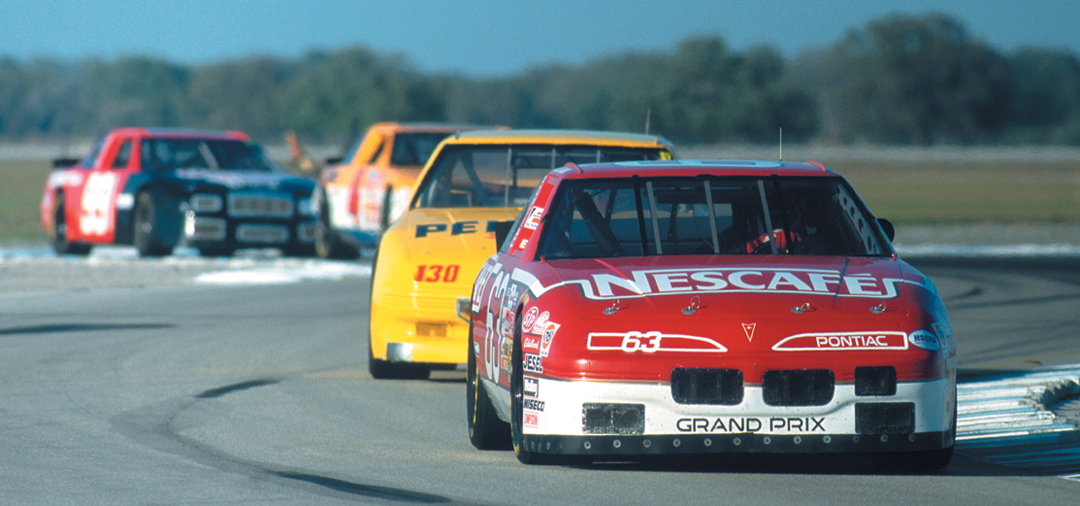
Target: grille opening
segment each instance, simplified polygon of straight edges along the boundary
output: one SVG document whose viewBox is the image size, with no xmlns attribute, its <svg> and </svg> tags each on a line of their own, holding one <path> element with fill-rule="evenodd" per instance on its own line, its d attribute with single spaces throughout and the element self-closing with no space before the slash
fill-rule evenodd
<svg viewBox="0 0 1080 506">
<path fill-rule="evenodd" d="M 587 434 L 613 434 L 626 435 L 643 434 L 645 418 L 644 413 L 645 408 L 643 404 L 593 403 L 585 403 L 582 410 L 583 424 L 583 432 Z"/>
<path fill-rule="evenodd" d="M 253 217 L 286 218 L 292 217 L 294 209 L 294 204 L 291 196 L 285 195 L 233 192 L 228 194 L 228 215 L 235 217 Z"/>
<path fill-rule="evenodd" d="M 283 226 L 273 225 L 249 224 L 245 224 L 237 227 L 236 232 L 237 241 L 246 242 L 270 243 L 279 244 L 288 242 L 289 238 L 289 229 Z"/>
<path fill-rule="evenodd" d="M 742 371 L 733 369 L 677 368 L 672 370 L 671 377 L 671 387 L 673 398 L 677 404 L 729 405 L 738 405 L 743 401 L 744 379 Z"/>
<path fill-rule="evenodd" d="M 802 370 L 767 370 L 763 376 L 762 390 L 765 403 L 774 406 L 821 406 L 830 402 L 833 397 L 835 385 L 835 376 L 831 370 L 823 369 L 806 369 Z"/>
<path fill-rule="evenodd" d="M 909 434 L 915 431 L 915 404 L 910 402 L 897 403 L 855 403 L 856 432 L 860 434 Z"/>
<path fill-rule="evenodd" d="M 897 384 L 897 376 L 895 367 L 889 366 L 860 366 L 855 368 L 854 376 L 855 378 L 855 394 L 858 396 L 890 396 L 896 394 Z"/>
</svg>

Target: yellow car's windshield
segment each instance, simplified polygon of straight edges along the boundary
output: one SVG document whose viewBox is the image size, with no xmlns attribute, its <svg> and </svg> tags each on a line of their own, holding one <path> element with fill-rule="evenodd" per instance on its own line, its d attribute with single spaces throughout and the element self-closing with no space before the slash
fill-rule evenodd
<svg viewBox="0 0 1080 506">
<path fill-rule="evenodd" d="M 535 188 L 549 171 L 571 162 L 578 164 L 623 161 L 659 160 L 663 150 L 658 148 L 638 148 L 598 146 L 516 145 L 482 146 L 472 145 L 447 145 L 440 153 L 418 188 L 415 208 L 489 207 L 523 207 Z"/>
</svg>

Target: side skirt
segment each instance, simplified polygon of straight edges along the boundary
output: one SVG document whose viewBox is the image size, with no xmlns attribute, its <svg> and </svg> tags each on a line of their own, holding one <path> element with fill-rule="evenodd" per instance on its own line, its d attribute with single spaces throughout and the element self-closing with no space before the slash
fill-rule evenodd
<svg viewBox="0 0 1080 506">
<path fill-rule="evenodd" d="M 509 390 L 504 388 L 487 378 L 481 376 L 480 382 L 487 391 L 487 393 L 492 402 L 497 415 L 503 421 L 509 423 L 511 416 L 511 398 Z"/>
</svg>

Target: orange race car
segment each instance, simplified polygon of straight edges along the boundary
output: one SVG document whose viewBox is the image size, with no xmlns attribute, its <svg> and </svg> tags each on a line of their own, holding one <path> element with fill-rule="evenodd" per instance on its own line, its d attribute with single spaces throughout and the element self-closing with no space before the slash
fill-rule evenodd
<svg viewBox="0 0 1080 506">
<path fill-rule="evenodd" d="M 382 122 L 372 125 L 366 133 L 346 154 L 342 160 L 328 160 L 329 164 L 323 171 L 313 197 L 313 205 L 317 206 L 319 218 L 315 232 L 315 248 L 318 255 L 324 258 L 356 258 L 363 247 L 376 247 L 383 231 L 407 208 L 415 180 L 431 154 L 443 139 L 458 132 L 492 127 L 430 123 L 404 123 Z"/>
</svg>

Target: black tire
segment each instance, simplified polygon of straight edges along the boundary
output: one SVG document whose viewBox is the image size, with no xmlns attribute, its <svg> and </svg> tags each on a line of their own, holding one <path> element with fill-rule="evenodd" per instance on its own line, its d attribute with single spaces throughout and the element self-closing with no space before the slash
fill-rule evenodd
<svg viewBox="0 0 1080 506">
<path fill-rule="evenodd" d="M 141 193 L 137 195 L 134 216 L 133 242 L 140 256 L 145 257 L 152 257 L 165 256 L 172 253 L 173 246 L 164 244 L 157 235 L 157 230 L 159 219 L 159 212 L 149 193 Z"/>
<path fill-rule="evenodd" d="M 468 427 L 470 441 L 475 448 L 482 450 L 501 450 L 510 448 L 510 426 L 498 417 L 485 388 L 480 384 L 479 373 L 472 338 L 472 326 L 470 322 L 468 350 L 467 409 Z"/>
<path fill-rule="evenodd" d="M 328 204 L 324 203 L 321 207 L 315 229 L 314 234 L 314 251 L 317 256 L 326 259 L 354 259 L 358 258 L 360 253 L 358 249 L 347 244 L 339 237 L 338 232 L 333 229 L 330 223 L 330 212 Z"/>
<path fill-rule="evenodd" d="M 90 244 L 74 242 L 69 242 L 67 234 L 67 228 L 65 212 L 64 201 L 62 197 L 58 197 L 54 213 L 54 234 L 52 240 L 52 245 L 54 252 L 58 255 L 78 255 L 83 256 L 88 255 L 92 248 Z"/>
<path fill-rule="evenodd" d="M 511 442 L 516 457 L 521 463 L 538 465 L 549 464 L 553 463 L 553 456 L 536 453 L 528 450 L 524 445 L 523 430 L 523 421 L 524 411 L 523 407 L 524 393 L 523 364 L 524 358 L 522 345 L 521 322 L 520 308 L 514 323 L 514 333 L 512 351 L 511 387 L 510 391 L 511 397 Z"/>
</svg>

